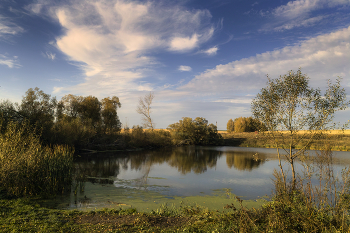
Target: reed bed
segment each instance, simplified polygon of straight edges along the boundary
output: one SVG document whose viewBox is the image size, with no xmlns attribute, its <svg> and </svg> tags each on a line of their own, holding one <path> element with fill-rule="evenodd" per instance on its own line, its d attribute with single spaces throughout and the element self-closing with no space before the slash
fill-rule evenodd
<svg viewBox="0 0 350 233">
<path fill-rule="evenodd" d="M 71 189 L 73 162 L 73 150 L 66 146 L 55 146 L 51 148 L 42 146 L 39 138 L 27 123 L 18 124 L 10 121 L 6 129 L 2 129 L 2 133 L 0 136 L 0 185 L 7 195 L 19 196 L 36 195 L 53 195 L 67 191 Z"/>
</svg>

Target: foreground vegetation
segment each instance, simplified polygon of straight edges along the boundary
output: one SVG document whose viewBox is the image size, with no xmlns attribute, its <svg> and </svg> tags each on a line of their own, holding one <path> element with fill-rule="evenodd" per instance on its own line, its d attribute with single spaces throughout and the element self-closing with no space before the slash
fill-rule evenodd
<svg viewBox="0 0 350 233">
<path fill-rule="evenodd" d="M 47 146 L 42 146 L 39 138 L 32 130 L 28 123 L 24 122 L 20 125 L 14 122 L 10 122 L 6 125 L 6 129 L 0 128 L 3 132 L 0 138 L 0 190 L 11 196 L 46 195 L 53 195 L 70 191 L 71 181 L 72 183 L 73 155 L 74 151 L 66 146 L 55 146 L 51 148 Z"/>
<path fill-rule="evenodd" d="M 80 211 L 54 210 L 41 207 L 33 201 L 27 199 L 5 200 L 0 200 L 0 232 L 7 232 L 349 232 L 350 220 L 347 212 L 334 213 L 326 209 L 320 209 L 307 202 L 302 194 L 295 193 L 291 195 L 277 196 L 259 209 L 246 209 L 243 202 L 240 206 L 231 205 L 221 206 L 226 210 L 213 211 L 197 206 L 188 206 L 184 205 L 178 208 L 174 208 L 164 205 L 150 213 L 140 213 L 133 209 L 105 209 L 86 212 Z"/>
</svg>

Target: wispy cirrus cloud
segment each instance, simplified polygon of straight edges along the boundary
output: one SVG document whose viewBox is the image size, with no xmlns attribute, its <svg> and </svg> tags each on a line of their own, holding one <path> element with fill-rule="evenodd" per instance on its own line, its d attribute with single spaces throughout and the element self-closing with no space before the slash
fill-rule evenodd
<svg viewBox="0 0 350 233">
<path fill-rule="evenodd" d="M 19 60 L 18 62 L 18 58 L 19 57 L 15 56 L 11 58 L 7 56 L 0 54 L 0 65 L 5 65 L 9 67 L 10 68 L 16 68 L 20 67 Z"/>
<path fill-rule="evenodd" d="M 43 56 L 51 60 L 55 60 L 56 58 L 56 54 L 50 52 L 49 52 L 42 53 Z"/>
<path fill-rule="evenodd" d="M 346 0 L 331 0 L 333 1 L 325 0 L 296 0 L 294 1 L 289 1 L 287 4 L 279 6 L 271 11 L 261 12 L 261 15 L 266 16 L 272 16 L 273 21 L 264 26 L 261 30 L 264 31 L 271 31 L 269 30 L 279 31 L 290 30 L 297 27 L 308 27 L 312 26 L 321 21 L 329 17 L 322 12 L 318 13 L 317 10 L 328 8 L 332 8 L 342 6 L 350 6 L 350 1 Z"/>
<path fill-rule="evenodd" d="M 179 88 L 182 90 L 191 91 L 195 93 L 206 95 L 212 95 L 216 93 L 228 93 L 234 91 L 238 93 L 243 90 L 245 92 L 250 90 L 254 93 L 266 84 L 266 74 L 273 78 L 285 74 L 288 70 L 302 68 L 302 71 L 310 76 L 311 80 L 318 84 L 322 80 L 325 85 L 327 79 L 341 76 L 346 80 L 350 80 L 350 67 L 347 65 L 350 60 L 350 27 L 330 33 L 322 35 L 306 40 L 294 45 L 256 55 L 257 56 L 234 61 L 227 64 L 217 65 L 214 69 L 209 69 L 193 78 L 190 82 Z M 344 85 L 350 86 L 350 82 Z"/>
<path fill-rule="evenodd" d="M 24 31 L 25 30 L 21 27 L 10 21 L 9 20 L 9 19 L 4 17 L 0 15 L 0 38 L 3 37 L 11 36 L 15 35 Z"/>
<path fill-rule="evenodd" d="M 0 15 L 0 38 L 7 39 L 17 34 L 24 32 L 24 29 L 13 22 L 7 17 Z"/>
</svg>

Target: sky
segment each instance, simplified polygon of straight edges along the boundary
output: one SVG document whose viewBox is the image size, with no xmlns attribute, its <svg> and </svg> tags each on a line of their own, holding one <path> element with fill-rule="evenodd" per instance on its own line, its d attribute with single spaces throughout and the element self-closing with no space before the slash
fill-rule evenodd
<svg viewBox="0 0 350 233">
<path fill-rule="evenodd" d="M 92 95 L 101 98 L 118 96 L 122 105 L 117 114 L 124 126 L 142 125 L 141 117 L 136 111 L 139 98 L 153 91 L 154 97 L 151 116 L 157 128 L 165 128 L 185 117 L 205 117 L 210 123 L 217 124 L 219 130 L 225 130 L 228 119 L 251 116 L 251 101 L 266 85 L 267 77 L 276 78 L 298 68 L 309 77 L 311 87 L 325 89 L 329 80 L 335 81 L 338 76 L 342 78 L 341 84 L 346 90 L 349 100 L 350 94 L 350 0 L 158 0 L 152 1 L 107 0 L 0 0 L 0 99 L 20 102 L 27 89 L 37 87 L 59 100 L 66 94 L 86 96 Z M 350 109 L 337 113 L 336 121 L 344 122 L 350 119 Z"/>
</svg>

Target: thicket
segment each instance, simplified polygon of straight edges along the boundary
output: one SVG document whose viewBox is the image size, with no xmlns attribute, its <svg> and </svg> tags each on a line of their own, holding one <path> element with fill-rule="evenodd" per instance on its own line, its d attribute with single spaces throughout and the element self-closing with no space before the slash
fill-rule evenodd
<svg viewBox="0 0 350 233">
<path fill-rule="evenodd" d="M 180 144 L 203 145 L 215 145 L 220 144 L 222 139 L 221 135 L 217 131 L 217 127 L 213 124 L 209 124 L 206 118 L 198 117 L 193 120 L 188 117 L 184 117 L 179 122 L 169 125 L 167 129 L 171 132 L 171 134 L 174 144 Z"/>
<path fill-rule="evenodd" d="M 1 129 L 0 140 L 0 186 L 3 192 L 10 196 L 45 195 L 53 195 L 67 191 L 70 191 L 73 165 L 73 150 L 66 146 L 54 146 L 51 148 L 47 146 L 42 146 L 39 137 L 35 133 L 33 129 L 27 121 L 21 123 L 17 123 L 12 121 L 5 124 L 0 116 L 0 125 Z"/>
<path fill-rule="evenodd" d="M 158 148 L 162 147 L 171 146 L 172 144 L 171 136 L 169 131 L 163 130 L 144 129 L 142 126 L 136 125 L 138 126 L 133 126 L 132 130 L 124 129 L 119 136 L 116 143 L 123 148 L 129 147 L 130 148 Z"/>
</svg>

